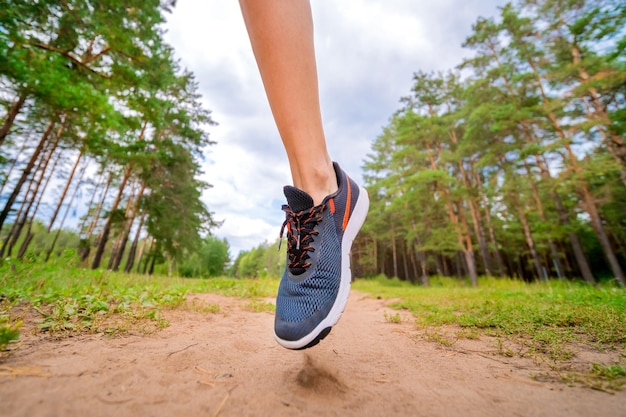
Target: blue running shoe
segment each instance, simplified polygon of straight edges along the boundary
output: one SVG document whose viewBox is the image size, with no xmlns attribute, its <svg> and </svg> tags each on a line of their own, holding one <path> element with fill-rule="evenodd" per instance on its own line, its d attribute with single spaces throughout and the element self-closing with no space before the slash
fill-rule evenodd
<svg viewBox="0 0 626 417">
<path fill-rule="evenodd" d="M 304 349 L 315 345 L 329 333 L 333 325 L 337 323 L 347 303 L 351 281 L 350 259 L 349 255 L 352 243 L 364 221 L 369 207 L 369 200 L 366 190 L 360 187 L 342 171 L 338 164 L 334 162 L 334 167 L 337 177 L 338 191 L 326 197 L 320 205 L 314 206 L 313 200 L 309 194 L 292 186 L 285 186 L 284 191 L 288 204 L 282 207 L 287 215 L 280 232 L 281 240 L 285 229 L 288 243 L 287 256 L 287 265 L 279 287 L 276 303 L 275 330 L 275 337 L 279 344 L 288 349 Z"/>
</svg>

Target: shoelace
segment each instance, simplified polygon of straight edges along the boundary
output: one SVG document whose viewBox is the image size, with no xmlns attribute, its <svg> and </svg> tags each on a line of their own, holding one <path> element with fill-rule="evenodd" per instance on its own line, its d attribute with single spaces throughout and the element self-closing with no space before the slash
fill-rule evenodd
<svg viewBox="0 0 626 417">
<path fill-rule="evenodd" d="M 296 276 L 312 265 L 306 260 L 310 258 L 307 252 L 316 250 L 310 245 L 313 241 L 313 237 L 320 233 L 314 228 L 323 218 L 321 214 L 327 205 L 323 204 L 300 212 L 295 212 L 287 205 L 282 206 L 283 211 L 287 214 L 286 219 L 281 227 L 279 241 L 279 249 L 282 242 L 283 233 L 285 228 L 287 228 L 287 237 L 289 262 L 288 266 Z"/>
</svg>

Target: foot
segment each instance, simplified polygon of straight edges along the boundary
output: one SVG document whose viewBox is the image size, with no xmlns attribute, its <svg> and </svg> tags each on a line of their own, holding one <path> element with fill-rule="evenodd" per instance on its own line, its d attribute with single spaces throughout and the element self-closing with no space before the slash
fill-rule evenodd
<svg viewBox="0 0 626 417">
<path fill-rule="evenodd" d="M 288 349 L 304 349 L 315 345 L 329 333 L 331 328 L 337 323 L 347 303 L 351 281 L 351 274 L 349 254 L 352 243 L 363 223 L 367 214 L 369 202 L 366 190 L 358 186 L 335 162 L 334 167 L 337 176 L 338 190 L 324 199 L 321 204 L 315 206 L 310 195 L 300 189 L 287 185 L 284 190 L 288 204 L 282 207 L 286 214 L 286 219 L 281 230 L 281 239 L 285 229 L 288 244 L 286 269 L 280 284 L 276 302 L 275 337 L 279 344 Z"/>
</svg>

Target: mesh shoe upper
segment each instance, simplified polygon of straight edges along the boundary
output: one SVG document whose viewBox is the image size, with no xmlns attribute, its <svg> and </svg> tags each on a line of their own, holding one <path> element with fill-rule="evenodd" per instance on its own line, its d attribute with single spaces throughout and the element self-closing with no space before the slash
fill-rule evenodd
<svg viewBox="0 0 626 417">
<path fill-rule="evenodd" d="M 299 323 L 313 316 L 316 312 L 328 309 L 334 301 L 338 292 L 341 260 L 340 243 L 334 232 L 334 222 L 327 218 L 333 215 L 327 211 L 318 225 L 319 233 L 311 244 L 313 251 L 309 252 L 309 259 L 307 259 L 311 265 L 305 272 L 294 275 L 288 266 L 280 286 L 278 294 L 276 316 L 284 322 Z M 306 333 L 306 328 L 301 330 Z M 299 272 L 299 268 L 295 269 Z"/>
</svg>

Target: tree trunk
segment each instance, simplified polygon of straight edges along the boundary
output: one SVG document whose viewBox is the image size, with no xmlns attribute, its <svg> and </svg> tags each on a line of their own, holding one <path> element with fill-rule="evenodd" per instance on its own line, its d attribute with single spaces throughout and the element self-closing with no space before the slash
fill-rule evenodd
<svg viewBox="0 0 626 417">
<path fill-rule="evenodd" d="M 175 260 L 174 260 L 170 258 L 169 260 L 168 258 L 168 276 L 172 276 L 173 274 L 174 269 L 175 265 Z M 169 256 L 167 257 L 169 258 Z"/>
<path fill-rule="evenodd" d="M 50 256 L 54 249 L 59 236 L 62 231 L 64 225 L 72 204 L 80 187 L 82 181 L 87 168 L 87 164 L 81 169 L 81 173 L 76 186 L 69 201 L 60 224 L 58 228 L 52 243 L 47 252 L 45 258 L 45 262 L 47 262 Z"/>
<path fill-rule="evenodd" d="M 135 236 L 131 245 L 124 270 L 124 272 L 128 273 L 131 271 L 135 261 L 135 257 L 140 235 L 146 216 L 146 212 L 143 212 L 140 218 L 140 221 L 136 231 Z"/>
<path fill-rule="evenodd" d="M 419 275 L 416 257 L 416 253 L 414 245 L 410 245 L 412 246 L 409 249 L 409 254 L 412 268 L 412 272 L 410 281 L 413 283 L 417 282 L 418 277 Z"/>
<path fill-rule="evenodd" d="M 121 242 L 119 246 L 115 260 L 113 264 L 113 270 L 118 271 L 128 240 L 139 206 L 142 197 L 145 189 L 145 182 L 142 181 L 141 187 L 138 193 L 134 203 L 131 207 L 130 214 L 126 222 L 123 233 Z"/>
<path fill-rule="evenodd" d="M 87 222 L 89 218 L 89 211 L 92 209 L 95 198 L 96 198 L 97 192 L 99 190 L 103 183 L 104 172 L 102 172 L 99 177 L 94 186 L 94 189 L 91 195 L 89 202 L 86 206 L 88 210 L 80 224 L 77 229 L 81 237 L 85 236 L 86 232 L 85 228 L 87 227 Z"/>
<path fill-rule="evenodd" d="M 439 253 L 435 252 L 434 254 L 435 262 L 435 266 L 437 274 L 439 277 L 443 276 L 443 269 L 441 259 L 441 255 L 440 257 Z"/>
<path fill-rule="evenodd" d="M 589 213 L 594 229 L 602 247 L 607 260 L 619 285 L 626 286 L 626 280 L 618 260 L 614 252 L 605 230 L 594 200 L 590 192 L 586 183 L 582 187 L 583 199 L 586 210 Z"/>
<path fill-rule="evenodd" d="M 144 263 L 143 272 L 143 274 L 147 274 L 149 273 L 148 268 L 148 266 L 152 260 L 152 265 L 154 265 L 154 256 L 152 255 L 152 251 L 154 243 L 154 237 L 150 237 L 150 243 L 148 249 L 148 255 Z"/>
<path fill-rule="evenodd" d="M 141 266 L 141 262 L 143 257 L 143 255 L 148 237 L 146 237 L 146 238 L 142 240 L 138 255 L 137 256 L 137 264 L 136 273 L 140 273 Z M 145 273 L 145 268 L 143 272 Z"/>
<path fill-rule="evenodd" d="M 373 249 L 374 255 L 373 253 L 374 263 L 373 270 L 374 270 L 377 275 L 379 272 L 379 267 L 378 269 L 379 264 L 378 253 L 378 242 L 376 238 L 373 238 Z"/>
<path fill-rule="evenodd" d="M 44 155 L 46 148 L 40 153 L 41 157 L 37 160 L 37 165 L 34 169 L 33 174 L 28 181 L 28 184 L 20 205 L 13 222 L 0 250 L 0 256 L 4 256 L 11 257 L 13 248 L 19 238 L 36 196 L 35 190 L 37 189 L 39 183 L 36 176 L 37 172 L 40 172 L 45 160 L 48 160 Z"/>
<path fill-rule="evenodd" d="M 584 279 L 588 282 L 595 282 L 583 252 L 578 236 L 574 232 L 569 232 L 569 236 L 576 259 Z M 547 108 L 549 105 L 549 100 L 545 92 L 543 85 L 543 81 L 532 57 L 526 59 L 535 76 L 542 98 L 544 104 Z M 548 118 L 560 137 L 567 144 L 567 139 L 554 114 L 548 111 Z M 564 210 L 557 193 L 553 190 L 553 196 L 557 196 L 558 205 L 560 205 L 559 214 L 564 226 L 569 224 L 568 216 Z M 510 94 L 515 95 L 508 78 L 502 76 Z M 492 44 L 490 48 L 494 55 L 499 66 L 502 66 L 494 46 Z M 528 127 L 522 124 L 527 135 L 531 134 Z M 622 170 L 622 180 L 626 183 L 626 175 Z M 547 173 L 549 177 L 549 172 L 545 169 L 541 167 L 542 174 Z M 539 159 L 538 155 L 534 156 Z"/>
<path fill-rule="evenodd" d="M 77 168 L 80 162 L 83 155 L 83 151 L 82 148 L 73 166 L 64 188 L 57 204 L 54 212 L 52 216 L 49 221 L 49 224 L 47 228 L 47 232 L 50 233 L 60 210 L 62 206 L 73 179 Z"/>
<path fill-rule="evenodd" d="M 23 93 L 11 107 L 8 112 L 5 120 L 3 124 L 0 128 L 0 147 L 2 146 L 13 124 L 15 119 L 19 113 L 24 104 L 27 96 Z"/>
<path fill-rule="evenodd" d="M 92 269 L 97 269 L 100 265 L 105 248 L 107 242 L 109 237 L 111 226 L 112 216 L 109 214 L 102 232 L 94 258 L 92 265 Z M 112 205 L 111 212 L 112 214 L 118 207 L 120 202 L 121 202 L 126 184 L 130 176 L 131 170 L 130 165 L 127 165 L 124 171 L 122 179 L 119 187 L 117 196 Z"/>
<path fill-rule="evenodd" d="M 622 286 L 626 286 L 626 279 L 608 238 L 598 211 L 596 203 L 589 189 L 587 182 L 582 177 L 579 181 L 578 189 L 582 196 L 583 207 L 590 217 L 591 222 L 603 250 L 605 256 L 611 268 L 617 282 Z M 549 115 L 553 125 L 558 126 L 558 131 L 562 138 L 566 140 L 564 145 L 567 151 L 570 163 L 576 173 L 581 175 L 581 170 L 578 165 L 578 161 L 570 146 L 565 134 L 558 124 L 554 115 L 551 112 Z"/>
<path fill-rule="evenodd" d="M 123 226 L 121 231 L 117 235 L 113 241 L 111 249 L 111 253 L 109 257 L 109 261 L 107 267 L 108 270 L 114 270 L 115 265 L 119 254 L 123 239 L 124 239 L 124 234 L 128 221 L 131 217 L 131 212 L 134 205 L 135 191 L 135 183 L 133 182 L 130 187 L 129 195 L 126 201 L 126 205 L 125 209 Z"/>
<path fill-rule="evenodd" d="M 485 272 L 487 276 L 492 276 L 492 272 L 491 261 L 489 255 L 486 241 L 481 220 L 480 221 L 479 209 L 476 203 L 472 198 L 468 201 L 470 209 L 470 213 L 472 217 L 473 228 L 478 240 L 481 257 L 484 266 Z"/>
<path fill-rule="evenodd" d="M 110 254 L 108 262 L 106 269 L 109 270 L 113 270 L 113 266 L 115 262 L 122 239 L 122 235 L 118 233 L 112 240 Z"/>
<path fill-rule="evenodd" d="M 106 185 L 106 186 L 101 195 L 100 201 L 92 214 L 92 221 L 91 221 L 85 236 L 86 236 L 86 239 L 91 239 L 94 231 L 97 226 L 100 215 L 106 199 L 106 197 L 110 188 L 112 182 L 113 176 L 110 172 Z"/>
<path fill-rule="evenodd" d="M 51 133 L 56 122 L 55 121 L 51 121 L 42 136 L 29 161 L 23 171 L 5 205 L 4 208 L 0 214 L 0 229 L 1 231 L 5 221 L 9 214 L 11 209 L 25 182 L 30 175 L 33 168 Z"/>
<path fill-rule="evenodd" d="M 448 257 L 444 255 L 441 255 L 441 262 L 443 265 L 443 276 L 445 277 L 449 277 L 450 275 L 450 268 L 448 265 Z"/>
<path fill-rule="evenodd" d="M 457 252 L 455 257 L 457 269 L 457 278 L 460 280 L 469 275 L 466 262 L 465 263 L 463 251 L 459 250 Z"/>
<path fill-rule="evenodd" d="M 410 275 L 408 263 L 408 255 L 409 251 L 406 239 L 402 239 L 404 250 L 402 256 L 403 254 L 403 264 L 405 277 L 405 280 L 411 281 L 410 279 Z"/>
<path fill-rule="evenodd" d="M 594 111 L 594 115 L 587 111 L 587 118 L 591 120 L 596 119 L 602 124 L 600 126 L 596 126 L 603 142 L 611 154 L 618 162 L 621 166 L 620 172 L 622 181 L 626 187 L 626 144 L 623 137 L 611 131 L 608 127 L 611 123 L 609 115 L 607 114 L 605 106 L 601 103 L 599 95 L 595 87 L 590 87 L 587 89 Z M 590 77 L 585 68 L 580 64 L 581 58 L 581 52 L 578 46 L 574 45 L 572 52 L 573 62 L 577 67 L 579 75 L 583 83 L 589 83 Z"/>
<path fill-rule="evenodd" d="M 525 209 L 522 205 L 518 197 L 517 190 L 513 190 L 509 195 L 515 208 L 517 209 L 527 245 L 531 253 L 531 258 L 534 265 L 538 280 L 542 278 L 547 279 L 544 273 L 544 269 L 536 249 L 535 243 L 526 214 Z M 501 160 L 502 166 L 505 162 Z M 516 186 L 519 184 L 513 184 Z"/>
<path fill-rule="evenodd" d="M 151 276 L 154 272 L 155 260 L 156 262 L 156 256 L 151 256 L 150 262 L 150 266 L 147 273 Z"/>
<path fill-rule="evenodd" d="M 468 226 L 464 209 L 462 203 L 457 203 L 457 208 L 458 216 L 461 221 L 461 225 L 463 226 L 463 231 L 465 242 L 466 252 L 465 254 L 466 260 L 469 255 L 471 258 L 471 263 L 468 263 L 468 268 L 473 285 L 475 286 L 478 284 L 477 279 L 477 273 L 475 256 L 472 242 Z"/>
<path fill-rule="evenodd" d="M 484 208 L 485 214 L 485 218 L 487 225 L 487 229 L 489 233 L 489 238 L 494 249 L 494 253 L 496 260 L 500 277 L 506 276 L 505 267 L 495 234 L 495 230 L 492 223 L 491 214 L 491 207 L 488 202 L 486 195 L 482 186 L 482 181 L 479 173 L 475 171 L 476 181 L 478 185 L 478 189 Z"/>
<path fill-rule="evenodd" d="M 540 219 L 545 224 L 549 223 L 543 207 L 543 203 L 540 197 L 537 185 L 533 177 L 532 172 L 525 160 L 524 164 L 531 187 L 532 192 Z M 562 273 L 563 269 L 560 258 L 560 255 L 552 238 L 548 236 L 548 242 L 550 250 L 557 274 L 558 278 L 562 278 Z"/>
<path fill-rule="evenodd" d="M 535 244 L 526 215 L 525 211 L 517 197 L 513 197 L 514 203 L 518 211 L 520 219 L 523 229 L 527 244 L 531 253 L 531 257 L 537 274 L 538 280 L 542 278 L 547 279 L 547 276 L 545 276 L 542 264 L 537 252 Z"/>
<path fill-rule="evenodd" d="M 626 279 L 608 239 L 598 212 L 596 204 L 586 182 L 582 177 L 582 171 L 578 164 L 578 160 L 571 148 L 569 138 L 565 133 L 555 115 L 551 111 L 547 111 L 547 116 L 553 127 L 564 143 L 563 144 L 567 152 L 567 157 L 575 173 L 581 177 L 577 188 L 582 195 L 583 205 L 589 215 L 593 226 L 606 258 L 611 268 L 617 282 L 622 286 L 626 286 Z M 547 107 L 550 104 L 543 87 L 542 81 L 531 60 L 531 65 L 536 75 L 544 103 Z"/>
<path fill-rule="evenodd" d="M 13 171 L 18 164 L 19 154 L 20 156 L 25 149 L 28 141 L 24 140 L 21 145 L 20 149 L 11 163 L 11 164 L 4 178 L 0 187 L 0 195 L 2 195 L 4 191 L 4 189 L 9 180 L 11 176 Z"/>
<path fill-rule="evenodd" d="M 97 269 L 100 265 L 106 244 L 109 237 L 111 226 L 111 215 L 109 215 L 102 232 L 94 258 L 92 269 Z M 128 164 L 125 168 L 122 180 L 120 184 L 118 194 L 111 210 L 111 212 L 115 211 L 121 201 L 126 183 L 130 176 L 131 168 Z M 145 120 L 139 135 L 136 141 L 142 141 L 149 121 Z"/>
<path fill-rule="evenodd" d="M 391 236 L 392 251 L 393 269 L 394 277 L 398 278 L 399 277 L 398 273 L 397 254 L 397 244 L 394 231 L 392 227 Z"/>
<path fill-rule="evenodd" d="M 7 234 L 0 250 L 0 257 L 5 256 L 10 257 L 12 252 L 10 243 L 15 235 L 20 233 L 21 229 L 20 225 L 22 222 L 24 212 L 28 203 L 28 195 L 34 184 L 35 180 L 34 176 L 30 178 L 25 195 L 21 202 L 20 206 L 16 213 L 15 218 Z"/>
<path fill-rule="evenodd" d="M 53 165 L 50 171 L 50 175 L 47 176 L 43 189 L 39 196 L 37 203 L 33 212 L 28 222 L 28 226 L 25 239 L 22 244 L 19 250 L 17 255 L 18 259 L 22 258 L 26 252 L 34 235 L 32 233 L 32 226 L 36 215 L 37 215 L 39 207 L 44 196 L 51 179 L 59 160 L 61 156 L 61 153 L 59 153 L 53 164 Z"/>
<path fill-rule="evenodd" d="M 99 219 L 100 213 L 106 199 L 107 194 L 112 180 L 112 175 L 110 172 L 108 179 L 106 183 L 106 186 L 102 192 L 99 204 L 97 204 L 91 214 L 91 219 L 87 231 L 82 235 L 84 243 L 83 244 L 80 255 L 81 257 L 81 263 L 86 263 L 89 257 L 91 250 L 92 244 L 91 240 L 94 231 L 97 226 Z M 92 196 L 92 201 L 95 197 L 96 191 L 94 188 L 94 192 Z"/>
<path fill-rule="evenodd" d="M 464 166 L 464 161 L 460 160 L 458 164 L 463 184 L 469 194 L 467 199 L 473 224 L 474 231 L 479 244 L 480 251 L 486 275 L 491 277 L 491 264 L 487 248 L 486 240 L 484 235 L 482 223 L 480 221 L 479 210 L 477 207 L 475 199 L 469 192 L 473 188 Z M 458 144 L 458 140 L 455 129 L 452 126 L 451 131 L 451 138 L 454 144 Z M 467 227 L 466 220 L 464 220 L 467 232 L 467 236 L 469 236 L 469 230 Z"/>
<path fill-rule="evenodd" d="M 27 195 L 28 203 L 20 221 L 17 229 L 13 236 L 12 240 L 9 247 L 9 257 L 12 252 L 12 250 L 18 239 L 21 234 L 23 228 L 26 224 L 28 219 L 31 214 L 31 210 L 39 194 L 39 189 L 44 180 L 48 165 L 56 149 L 59 140 L 58 136 L 51 146 L 46 156 L 45 152 L 40 159 L 39 165 L 37 169 L 40 173 L 38 179 L 34 182 L 34 186 L 29 191 L 32 197 L 28 198 L 28 192 Z M 18 258 L 22 257 L 25 250 L 24 244 L 22 246 L 24 249 L 20 248 L 18 252 Z M 24 242 L 28 242 L 30 240 L 25 238 Z M 28 229 L 30 233 L 30 228 L 28 228 Z M 38 209 L 38 204 L 36 206 Z"/>
<path fill-rule="evenodd" d="M 582 276 L 585 281 L 591 284 L 595 284 L 595 279 L 590 268 L 586 257 L 582 248 L 582 244 L 578 236 L 575 232 L 570 230 L 570 223 L 568 214 L 563 206 L 560 195 L 555 190 L 551 190 L 551 195 L 555 205 L 561 224 L 569 230 L 568 235 L 577 265 Z M 552 178 L 548 168 L 547 164 L 539 155 L 535 155 L 536 160 L 541 172 L 542 177 L 549 180 Z"/>
<path fill-rule="evenodd" d="M 478 283 L 476 270 L 473 253 L 471 246 L 471 239 L 465 237 L 461 229 L 459 220 L 453 209 L 449 190 L 445 187 L 440 187 L 441 191 L 446 197 L 446 202 L 449 218 L 454 227 L 457 236 L 457 240 L 465 259 L 468 272 L 473 286 L 477 286 Z M 437 171 L 437 165 L 432 153 L 429 153 L 429 157 L 432 169 Z M 430 151 L 430 146 L 426 145 L 427 149 Z M 466 243 L 469 243 L 470 247 L 466 247 Z"/>
<path fill-rule="evenodd" d="M 421 267 L 421 276 L 422 284 L 425 286 L 429 286 L 429 278 L 427 264 L 427 257 L 426 252 L 422 251 L 419 254 L 420 261 Z"/>
<path fill-rule="evenodd" d="M 429 279 L 426 262 L 426 255 L 424 251 L 420 251 L 418 252 L 414 250 L 416 261 L 420 264 L 421 274 L 416 271 L 416 277 L 420 275 L 422 286 L 429 286 Z M 411 221 L 411 226 L 414 232 L 416 231 L 416 225 L 414 220 Z M 418 246 L 423 245 L 418 236 L 416 239 Z M 415 235 L 417 236 L 417 232 Z"/>
</svg>

